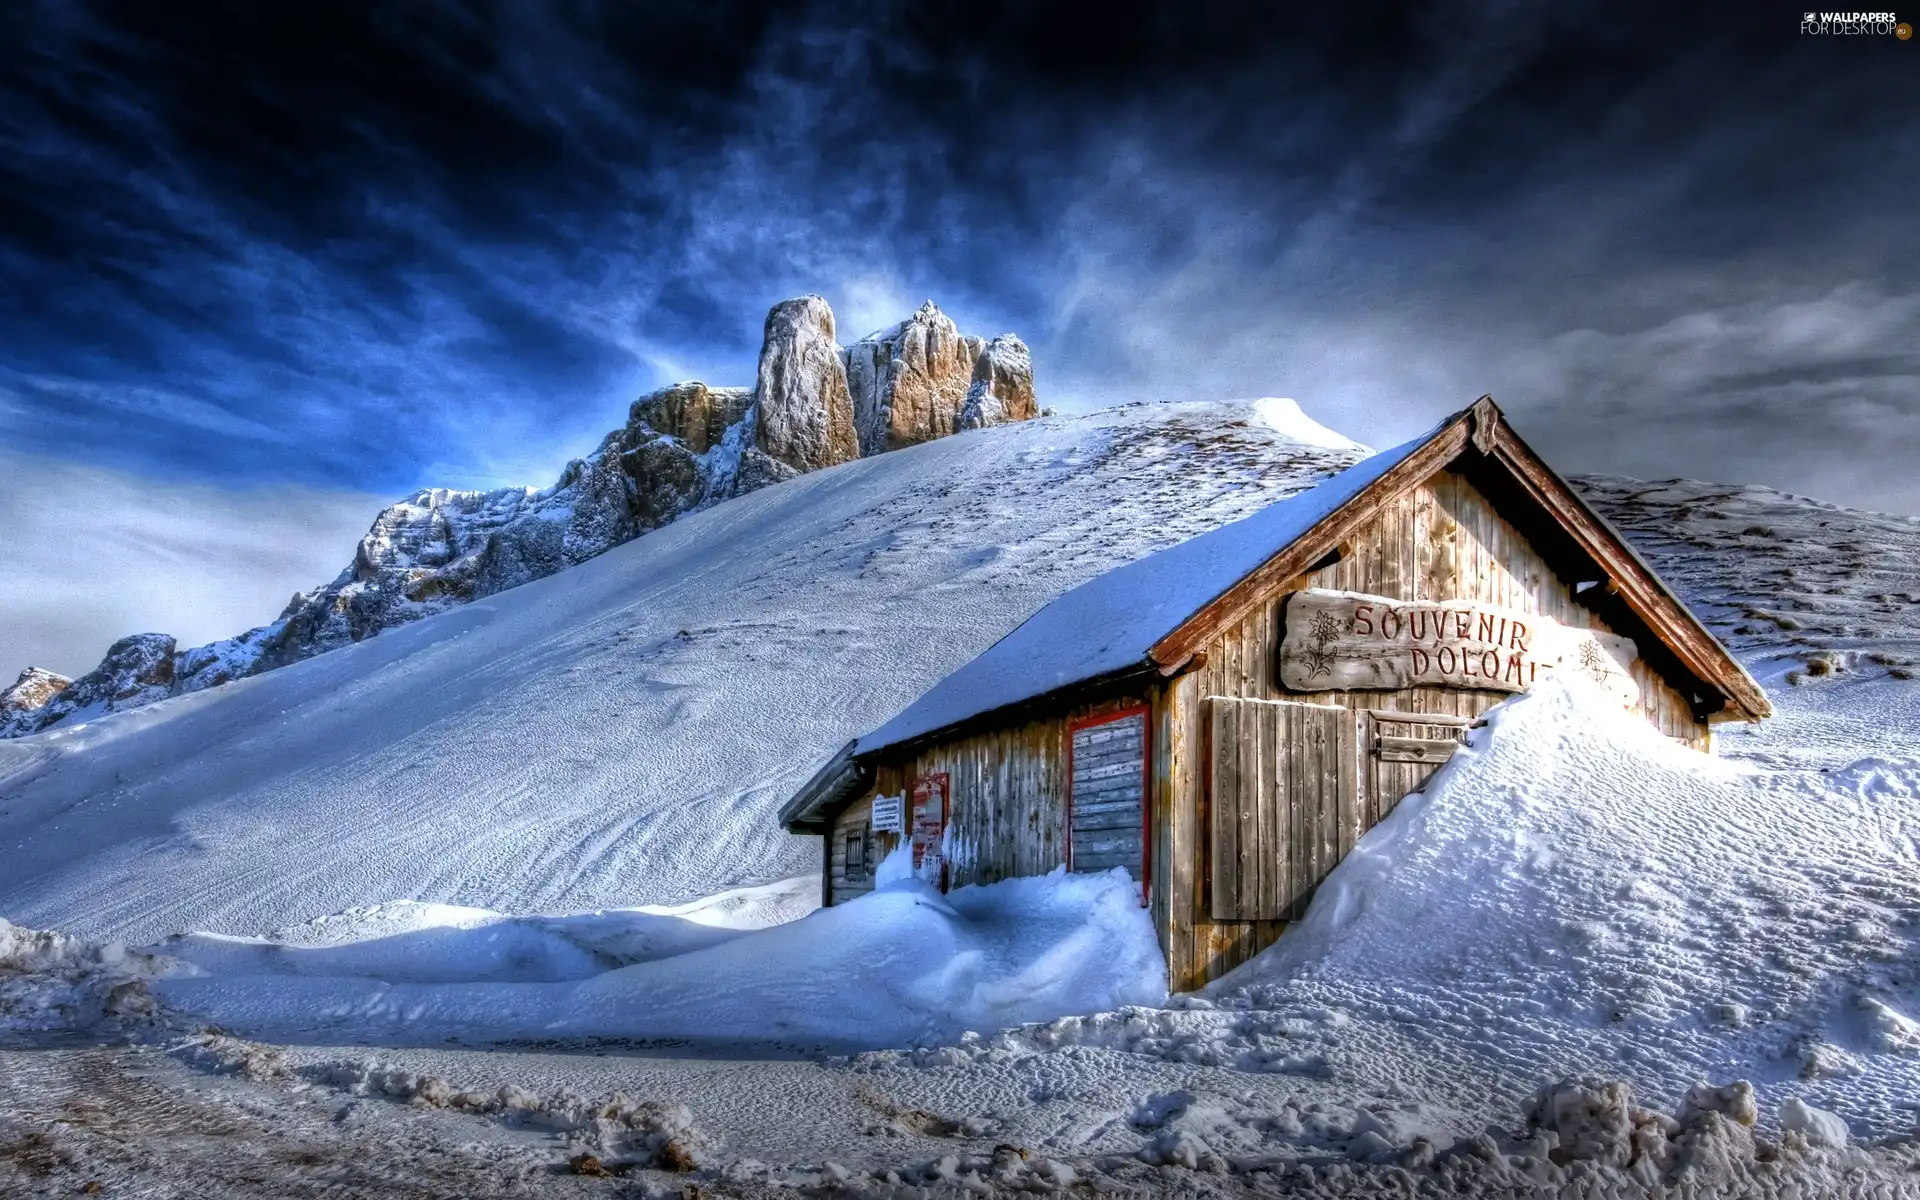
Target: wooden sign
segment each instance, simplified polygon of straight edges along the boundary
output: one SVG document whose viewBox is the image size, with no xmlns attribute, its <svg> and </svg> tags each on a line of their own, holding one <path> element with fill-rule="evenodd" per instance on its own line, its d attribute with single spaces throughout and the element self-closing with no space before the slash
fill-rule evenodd
<svg viewBox="0 0 1920 1200">
<path fill-rule="evenodd" d="M 872 803 L 871 816 L 871 827 L 876 832 L 906 833 L 905 818 L 905 794 L 877 795 Z"/>
<path fill-rule="evenodd" d="M 1631 639 L 1611 633 L 1571 628 L 1540 615 L 1467 602 L 1403 601 L 1365 594 L 1311 588 L 1288 597 L 1278 670 L 1280 685 L 1292 691 L 1396 690 L 1413 686 L 1439 686 L 1521 692 L 1552 670 L 1578 670 L 1628 705 L 1637 704 L 1640 693 L 1629 672 L 1638 650 Z"/>
<path fill-rule="evenodd" d="M 913 788 L 913 824 L 911 832 L 912 862 L 917 873 L 932 859 L 930 870 L 938 869 L 948 806 L 949 775 L 944 773 L 916 778 Z"/>
</svg>

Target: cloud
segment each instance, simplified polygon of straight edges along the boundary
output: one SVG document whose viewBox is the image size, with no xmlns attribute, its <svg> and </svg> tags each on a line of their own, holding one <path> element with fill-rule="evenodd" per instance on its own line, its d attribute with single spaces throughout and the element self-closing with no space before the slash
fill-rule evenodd
<svg viewBox="0 0 1920 1200">
<path fill-rule="evenodd" d="M 293 487 L 246 490 L 158 481 L 122 472 L 0 452 L 0 529 L 5 529 L 6 565 L 0 579 L 0 684 L 9 684 L 21 668 L 34 664 L 72 676 L 93 668 L 111 641 L 130 633 L 151 631 L 173 634 L 184 647 L 214 640 L 272 620 L 294 592 L 328 581 L 351 561 L 355 545 L 382 504 L 371 495 Z"/>
<path fill-rule="evenodd" d="M 1889 294 L 1858 280 L 1812 297 L 1784 297 L 1695 310 L 1646 327 L 1612 331 L 1573 329 L 1512 352 L 1495 369 L 1522 402 L 1518 409 L 1543 443 L 1555 445 L 1566 468 L 1648 475 L 1705 474 L 1689 465 L 1712 462 L 1713 479 L 1780 484 L 1830 500 L 1899 512 L 1920 512 L 1920 481 L 1893 448 L 1920 444 L 1920 292 Z"/>
<path fill-rule="evenodd" d="M 1008 2 L 767 13 L 748 6 L 417 6 L 188 28 L 160 8 L 91 9 L 45 0 L 0 77 L 0 436 L 12 450 L 186 484 L 398 495 L 417 486 L 541 485 L 618 422 L 635 393 L 680 378 L 750 383 L 766 306 L 802 291 L 826 294 L 849 341 L 936 299 L 969 333 L 1019 332 L 1033 347 L 1042 402 L 1072 409 L 1130 400 L 1280 394 L 1361 441 L 1388 446 L 1489 390 L 1552 458 L 1573 468 L 1742 479 L 1920 512 L 1885 446 L 1911 431 L 1920 396 L 1906 347 L 1920 340 L 1910 300 L 1920 289 L 1920 124 L 1881 119 L 1894 97 L 1919 97 L 1899 46 L 1799 37 L 1791 14 L 1691 12 L 1658 4 L 1426 4 L 1374 11 L 1190 4 L 1089 27 L 1070 11 Z"/>
</svg>

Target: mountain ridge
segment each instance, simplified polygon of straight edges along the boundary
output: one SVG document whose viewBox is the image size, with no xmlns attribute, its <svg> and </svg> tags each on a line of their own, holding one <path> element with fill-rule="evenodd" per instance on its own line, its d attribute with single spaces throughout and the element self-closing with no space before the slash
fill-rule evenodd
<svg viewBox="0 0 1920 1200">
<path fill-rule="evenodd" d="M 812 294 L 776 303 L 768 312 L 754 387 L 717 387 L 690 380 L 655 389 L 631 403 L 626 424 L 608 433 L 591 454 L 570 461 L 549 488 L 509 487 L 480 492 L 424 487 L 382 510 L 356 547 L 354 559 L 332 582 L 295 595 L 275 621 L 205 645 L 183 649 L 166 633 L 139 633 L 117 640 L 93 670 L 73 679 L 32 666 L 0 694 L 0 738 L 28 735 L 67 721 L 121 711 L 268 671 L 372 637 L 389 628 L 553 574 L 695 511 L 799 474 L 970 429 L 1032 418 L 1037 412 L 1030 354 L 1017 336 L 968 337 L 930 300 L 907 319 L 847 346 L 838 344 L 832 310 L 823 297 Z"/>
</svg>

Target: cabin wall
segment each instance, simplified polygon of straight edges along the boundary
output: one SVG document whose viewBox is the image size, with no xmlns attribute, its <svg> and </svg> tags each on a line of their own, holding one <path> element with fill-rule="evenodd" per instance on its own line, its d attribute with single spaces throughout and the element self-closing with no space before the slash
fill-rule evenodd
<svg viewBox="0 0 1920 1200">
<path fill-rule="evenodd" d="M 828 888 L 824 897 L 827 903 L 841 902 L 869 892 L 873 889 L 874 872 L 879 862 L 899 844 L 900 834 L 875 832 L 871 827 L 873 793 L 868 793 L 847 806 L 835 820 L 827 845 Z M 848 853 L 849 839 L 866 845 L 866 861 L 862 864 L 850 863 Z"/>
<path fill-rule="evenodd" d="M 934 744 L 901 761 L 878 764 L 874 786 L 844 809 L 834 821 L 834 863 L 828 889 L 829 903 L 837 903 L 871 891 L 871 879 L 850 878 L 841 867 L 846 834 L 869 827 L 873 796 L 906 793 L 910 799 L 915 779 L 945 773 L 948 777 L 948 818 L 947 887 L 957 887 L 1046 873 L 1066 861 L 1068 809 L 1067 769 L 1069 726 L 1084 718 L 1105 715 L 1150 702 L 1150 695 L 1138 694 L 1082 705 L 1005 728 L 988 730 Z M 898 845 L 898 835 L 879 834 L 873 843 L 882 855 Z"/>
<path fill-rule="evenodd" d="M 1309 587 L 1362 592 L 1403 600 L 1469 600 L 1547 616 L 1570 627 L 1605 630 L 1609 628 L 1575 598 L 1571 581 L 1563 580 L 1466 479 L 1448 471 L 1402 497 L 1352 537 L 1349 552 L 1335 564 L 1294 579 L 1207 645 L 1203 665 L 1171 682 L 1158 709 L 1159 779 L 1166 800 L 1156 807 L 1156 866 L 1164 862 L 1152 902 L 1168 948 L 1170 983 L 1177 991 L 1197 987 L 1246 961 L 1280 935 L 1285 921 L 1216 921 L 1210 915 L 1204 707 L 1207 696 L 1294 701 L 1473 718 L 1510 696 L 1505 692 L 1424 686 L 1392 691 L 1290 692 L 1278 684 L 1275 657 L 1282 636 L 1281 611 L 1287 593 Z M 1694 718 L 1683 696 L 1639 661 L 1632 670 L 1642 698 L 1637 710 L 1663 732 L 1703 751 L 1709 748 L 1707 725 Z"/>
</svg>

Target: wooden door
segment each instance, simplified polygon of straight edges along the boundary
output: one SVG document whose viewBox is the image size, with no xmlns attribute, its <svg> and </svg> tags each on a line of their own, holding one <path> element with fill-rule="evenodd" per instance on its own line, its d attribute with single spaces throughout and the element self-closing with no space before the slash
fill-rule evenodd
<svg viewBox="0 0 1920 1200">
<path fill-rule="evenodd" d="M 1141 706 L 1069 724 L 1069 814 L 1067 844 L 1068 871 L 1095 872 L 1123 866 L 1141 886 L 1144 898 L 1148 880 L 1148 812 L 1147 707 Z"/>
<path fill-rule="evenodd" d="M 1435 771 L 1449 759 L 1463 741 L 1471 718 L 1440 714 L 1371 710 L 1356 710 L 1357 738 L 1365 762 L 1359 776 L 1364 829 L 1387 817 L 1402 797 L 1422 789 Z"/>
<path fill-rule="evenodd" d="M 1351 711 L 1342 707 L 1292 702 L 1209 697 L 1206 702 L 1208 718 L 1208 800 L 1211 914 L 1215 920 L 1286 920 L 1303 914 L 1317 884 L 1352 847 L 1363 829 L 1356 779 L 1355 724 Z"/>
</svg>

